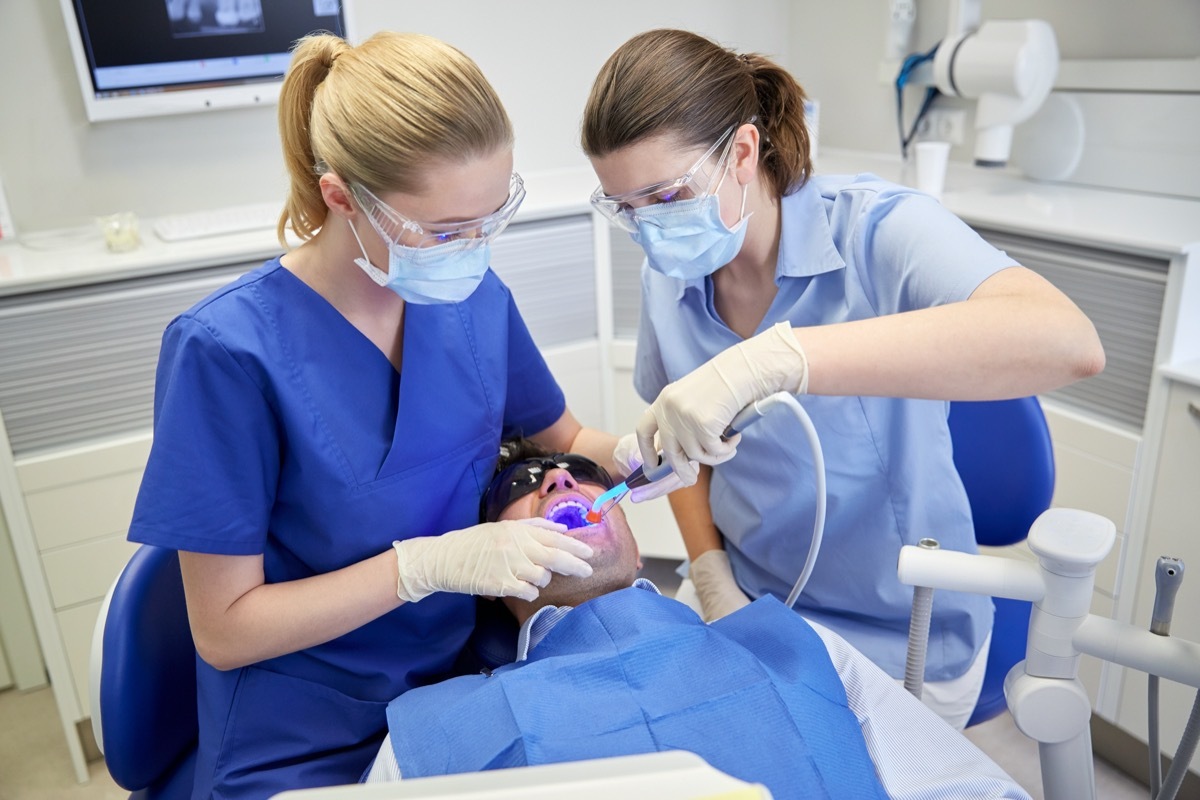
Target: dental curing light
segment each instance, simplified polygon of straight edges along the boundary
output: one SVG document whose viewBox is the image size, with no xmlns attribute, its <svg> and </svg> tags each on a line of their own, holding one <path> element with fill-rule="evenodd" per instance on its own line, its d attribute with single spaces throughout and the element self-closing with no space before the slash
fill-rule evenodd
<svg viewBox="0 0 1200 800">
<path fill-rule="evenodd" d="M 815 492 L 815 514 L 809 550 L 800 574 L 785 601 L 788 607 L 793 607 L 812 574 L 822 543 L 827 501 L 826 478 L 822 448 L 814 426 L 809 416 L 797 399 L 787 392 L 778 392 L 745 407 L 737 414 L 722 435 L 722 439 L 728 439 L 744 430 L 775 406 L 781 404 L 790 406 L 803 428 L 812 454 Z M 598 497 L 586 517 L 589 522 L 596 523 L 632 489 L 661 479 L 672 472 L 671 466 L 663 462 L 660 454 L 658 466 L 647 471 L 644 465 L 635 470 L 624 483 L 619 484 Z"/>
<path fill-rule="evenodd" d="M 658 465 L 648 470 L 644 464 L 636 468 L 625 481 L 615 486 L 596 498 L 591 509 L 586 516 L 587 521 L 593 524 L 597 523 L 615 506 L 633 489 L 648 485 L 669 475 L 673 472 L 672 466 L 664 462 L 660 453 Z M 743 408 L 726 428 L 722 435 L 722 440 L 728 440 L 739 433 L 763 415 L 769 404 L 765 404 L 761 411 L 757 402 Z"/>
</svg>

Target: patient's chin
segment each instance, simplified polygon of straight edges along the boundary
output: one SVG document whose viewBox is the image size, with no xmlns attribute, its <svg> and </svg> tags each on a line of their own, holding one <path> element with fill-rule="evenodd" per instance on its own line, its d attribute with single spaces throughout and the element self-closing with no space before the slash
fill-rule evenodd
<svg viewBox="0 0 1200 800">
<path fill-rule="evenodd" d="M 607 568 L 594 566 L 593 575 L 585 577 L 554 575 L 548 585 L 542 589 L 537 602 L 537 605 L 577 606 L 596 597 L 631 586 L 636 577 L 636 568 L 631 570 L 627 565 L 614 564 Z"/>
</svg>

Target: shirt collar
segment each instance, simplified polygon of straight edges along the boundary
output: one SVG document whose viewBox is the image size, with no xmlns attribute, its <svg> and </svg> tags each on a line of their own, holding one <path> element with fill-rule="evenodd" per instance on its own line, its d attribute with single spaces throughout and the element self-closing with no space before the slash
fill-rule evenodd
<svg viewBox="0 0 1200 800">
<path fill-rule="evenodd" d="M 572 610 L 572 606 L 548 606 L 543 607 L 536 612 L 521 626 L 518 639 L 516 661 L 520 662 L 528 659 L 529 654 L 567 613 Z M 639 578 L 633 582 L 632 587 L 652 591 L 657 594 L 662 594 L 650 580 Z"/>
<path fill-rule="evenodd" d="M 834 245 L 827 208 L 817 180 L 809 179 L 796 191 L 781 198 L 781 232 L 775 279 L 778 286 L 785 277 L 807 277 L 846 268 L 845 262 Z M 711 277 L 707 276 L 686 281 L 677 280 L 676 301 L 682 300 L 688 289 L 694 289 L 704 295 Z"/>
</svg>

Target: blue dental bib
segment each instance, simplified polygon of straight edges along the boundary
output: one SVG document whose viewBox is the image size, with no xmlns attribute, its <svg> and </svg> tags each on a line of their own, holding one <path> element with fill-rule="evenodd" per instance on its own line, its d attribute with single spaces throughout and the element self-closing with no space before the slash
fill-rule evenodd
<svg viewBox="0 0 1200 800">
<path fill-rule="evenodd" d="M 465 676 L 405 693 L 388 705 L 387 715 L 393 748 L 403 778 L 456 773 L 678 749 L 692 751 L 729 775 L 766 785 L 776 798 L 884 798 L 856 718 L 848 708 L 844 689 L 822 641 L 803 619 L 770 596 L 708 626 L 682 603 L 633 587 L 591 600 L 568 613 L 531 653 L 528 661 L 503 666 L 490 675 Z"/>
</svg>

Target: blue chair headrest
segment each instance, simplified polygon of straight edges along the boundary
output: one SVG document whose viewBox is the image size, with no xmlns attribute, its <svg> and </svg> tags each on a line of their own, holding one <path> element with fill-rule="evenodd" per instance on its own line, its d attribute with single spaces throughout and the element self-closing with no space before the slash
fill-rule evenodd
<svg viewBox="0 0 1200 800">
<path fill-rule="evenodd" d="M 951 403 L 948 421 L 953 445 L 953 459 L 968 495 L 978 544 L 992 546 L 1003 546 L 1023 540 L 1035 519 L 1050 506 L 1055 482 L 1054 458 L 1049 430 L 1039 402 L 1035 396 L 1008 400 Z"/>
<path fill-rule="evenodd" d="M 196 656 L 188 620 L 177 551 L 144 545 L 136 551 L 113 587 L 104 628 L 100 688 L 101 718 L 106 764 L 115 781 L 126 789 L 137 790 L 151 786 L 194 750 L 198 734 L 196 687 Z"/>
</svg>

